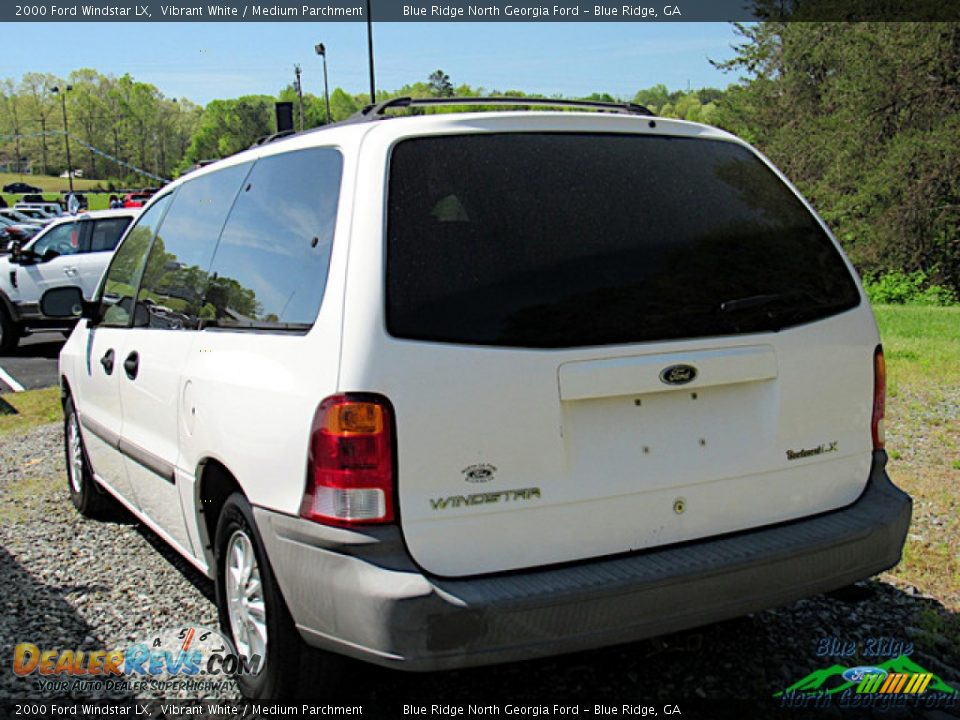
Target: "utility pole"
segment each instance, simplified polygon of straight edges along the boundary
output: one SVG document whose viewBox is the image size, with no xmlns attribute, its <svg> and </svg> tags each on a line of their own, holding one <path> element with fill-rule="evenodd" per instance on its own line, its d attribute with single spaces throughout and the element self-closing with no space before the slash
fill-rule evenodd
<svg viewBox="0 0 960 720">
<path fill-rule="evenodd" d="M 324 93 L 326 112 L 326 123 L 330 125 L 331 119 L 329 98 L 326 51 L 324 43 L 318 43 L 315 47 L 316 54 L 323 58 L 324 78 Z"/>
<path fill-rule="evenodd" d="M 369 70 L 370 76 L 370 88 L 371 104 L 376 104 L 376 99 L 373 42 L 372 29 L 371 0 L 366 0 L 366 15 L 367 23 L 368 45 Z"/>
<path fill-rule="evenodd" d="M 299 64 L 295 64 L 294 67 L 296 79 L 295 80 L 295 87 L 299 101 L 299 128 L 302 132 L 304 128 L 304 122 L 303 99 L 301 79 L 301 68 Z"/>
<path fill-rule="evenodd" d="M 60 95 L 64 129 L 64 135 L 66 150 L 66 155 L 68 167 L 68 178 L 70 191 L 71 195 L 74 191 L 73 178 L 73 172 L 70 152 L 69 133 L 67 116 L 65 103 L 66 101 L 66 93 L 72 90 L 72 85 L 66 85 L 62 92 L 59 87 L 53 87 L 51 92 Z"/>
</svg>

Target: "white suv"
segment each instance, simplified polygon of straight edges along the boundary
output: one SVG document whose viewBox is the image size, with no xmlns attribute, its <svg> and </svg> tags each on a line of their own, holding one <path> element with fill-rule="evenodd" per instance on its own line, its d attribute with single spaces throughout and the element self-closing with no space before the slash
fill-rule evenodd
<svg viewBox="0 0 960 720">
<path fill-rule="evenodd" d="M 85 297 L 92 299 L 103 274 L 121 237 L 131 222 L 139 213 L 139 208 L 90 212 L 56 219 L 17 251 L 0 259 L 0 354 L 13 351 L 22 336 L 33 330 L 69 330 L 75 321 L 43 317 L 39 309 L 39 301 L 44 291 L 54 287 L 76 284 L 82 287 Z"/>
<path fill-rule="evenodd" d="M 712 127 L 648 116 L 635 106 L 603 107 L 614 112 L 481 112 L 388 118 L 382 105 L 347 123 L 270 142 L 187 175 L 157 194 L 119 247 L 94 303 L 74 290 L 49 291 L 44 312 L 84 317 L 60 354 L 70 491 L 79 511 L 96 514 L 114 496 L 215 582 L 222 626 L 244 656 L 261 658 L 260 673 L 238 678 L 245 694 L 258 697 L 290 695 L 303 667 L 316 674 L 336 668 L 336 653 L 404 669 L 456 668 L 622 643 L 752 612 L 862 580 L 897 563 L 910 519 L 911 500 L 889 482 L 883 448 L 884 373 L 877 328 L 855 273 L 825 225 L 782 174 L 747 144 Z"/>
</svg>

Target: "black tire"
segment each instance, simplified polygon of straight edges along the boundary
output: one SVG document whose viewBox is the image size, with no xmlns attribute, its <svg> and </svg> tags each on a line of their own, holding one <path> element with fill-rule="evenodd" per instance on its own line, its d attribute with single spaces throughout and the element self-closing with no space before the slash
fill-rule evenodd
<svg viewBox="0 0 960 720">
<path fill-rule="evenodd" d="M 305 644 L 296 628 L 276 581 L 248 502 L 241 493 L 234 493 L 226 501 L 219 516 L 215 539 L 216 561 L 216 598 L 220 622 L 223 632 L 243 654 L 242 645 L 253 645 L 237 641 L 245 636 L 235 634 L 231 623 L 228 594 L 227 567 L 232 558 L 231 551 L 234 541 L 242 542 L 241 535 L 248 539 L 256 560 L 264 609 L 266 632 L 265 660 L 257 674 L 235 676 L 239 689 L 246 698 L 261 700 L 275 700 L 306 696 L 314 692 L 333 692 L 342 670 L 342 658 L 312 649 Z"/>
<path fill-rule="evenodd" d="M 4 305 L 0 301 L 0 355 L 5 355 L 14 351 L 19 343 L 21 334 L 20 329 L 13 321 Z"/>
<path fill-rule="evenodd" d="M 116 509 L 115 501 L 100 488 L 94 479 L 79 427 L 79 419 L 74 407 L 72 399 L 68 397 L 64 405 L 64 443 L 67 471 L 67 486 L 72 504 L 80 514 L 92 518 L 103 518 L 111 516 Z"/>
</svg>

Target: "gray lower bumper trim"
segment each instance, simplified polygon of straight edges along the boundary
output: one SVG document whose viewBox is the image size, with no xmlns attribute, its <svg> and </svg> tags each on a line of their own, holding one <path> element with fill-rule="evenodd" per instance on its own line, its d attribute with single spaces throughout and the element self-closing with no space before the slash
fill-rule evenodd
<svg viewBox="0 0 960 720">
<path fill-rule="evenodd" d="M 407 556 L 397 527 L 358 532 L 328 528 L 260 508 L 254 512 L 287 603 L 304 637 L 312 644 L 378 663 L 413 670 L 443 669 L 529 658 L 638 640 L 742 615 L 841 587 L 892 567 L 898 562 L 912 513 L 910 497 L 892 485 L 884 470 L 885 456 L 877 452 L 869 483 L 861 497 L 849 507 L 810 518 L 707 540 L 567 566 L 466 579 L 441 579 L 422 574 Z"/>
</svg>

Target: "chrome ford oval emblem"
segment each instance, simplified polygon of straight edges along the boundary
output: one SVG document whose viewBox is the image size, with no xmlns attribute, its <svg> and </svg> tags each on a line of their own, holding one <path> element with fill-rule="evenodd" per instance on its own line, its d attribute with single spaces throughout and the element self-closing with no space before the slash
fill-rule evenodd
<svg viewBox="0 0 960 720">
<path fill-rule="evenodd" d="M 697 369 L 691 365 L 681 364 L 666 367 L 662 370 L 659 377 L 662 382 L 669 385 L 681 385 L 686 384 L 694 380 L 697 375 Z"/>
<path fill-rule="evenodd" d="M 469 466 L 461 471 L 466 481 L 473 483 L 484 483 L 493 480 L 497 469 L 494 465 L 482 463 Z"/>
</svg>

